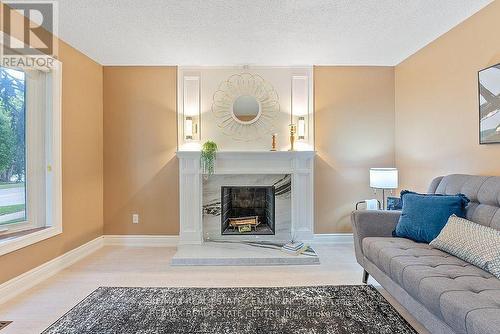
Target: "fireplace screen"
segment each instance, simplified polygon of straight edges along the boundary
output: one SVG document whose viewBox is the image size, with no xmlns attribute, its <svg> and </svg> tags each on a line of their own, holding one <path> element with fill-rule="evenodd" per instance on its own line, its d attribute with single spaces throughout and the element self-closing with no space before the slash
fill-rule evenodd
<svg viewBox="0 0 500 334">
<path fill-rule="evenodd" d="M 275 235 L 275 190 L 274 186 L 223 186 L 221 189 L 221 235 L 228 235 L 251 234 L 260 235 Z"/>
</svg>

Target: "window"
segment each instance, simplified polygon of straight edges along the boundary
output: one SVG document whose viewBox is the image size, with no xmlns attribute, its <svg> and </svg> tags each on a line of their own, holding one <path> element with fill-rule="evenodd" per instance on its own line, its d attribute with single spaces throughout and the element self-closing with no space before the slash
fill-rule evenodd
<svg viewBox="0 0 500 334">
<path fill-rule="evenodd" d="M 27 221 L 26 208 L 26 147 L 25 140 L 26 136 L 25 107 L 26 80 L 24 71 L 0 67 L 0 225 L 12 224 Z"/>
<path fill-rule="evenodd" d="M 54 68 L 36 68 L 32 67 L 16 68 L 0 67 L 0 236 L 28 230 L 33 233 L 24 233 L 18 238 L 0 238 L 0 255 L 62 232 L 61 213 L 61 175 L 60 158 L 61 150 L 60 143 L 61 127 L 60 104 L 61 99 L 60 92 L 61 66 L 58 61 Z"/>
<path fill-rule="evenodd" d="M 16 69 L 0 67 L 0 90 L 1 134 L 2 140 L 0 146 L 1 155 L 0 160 L 0 224 L 11 232 L 37 228 L 46 226 L 46 186 L 47 174 L 46 156 L 50 142 L 46 140 L 50 137 L 51 129 L 46 122 L 50 115 L 49 100 L 47 92 L 47 81 L 50 73 L 35 68 Z"/>
</svg>

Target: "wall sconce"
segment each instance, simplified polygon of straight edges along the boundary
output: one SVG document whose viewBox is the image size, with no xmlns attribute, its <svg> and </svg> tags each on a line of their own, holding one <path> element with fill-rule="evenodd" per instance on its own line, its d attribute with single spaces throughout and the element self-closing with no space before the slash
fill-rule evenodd
<svg viewBox="0 0 500 334">
<path fill-rule="evenodd" d="M 298 140 L 304 140 L 305 138 L 305 129 L 306 131 L 305 122 L 305 117 L 301 116 L 298 119 L 297 130 Z"/>
<path fill-rule="evenodd" d="M 183 77 L 183 116 L 185 117 L 179 119 L 184 120 L 183 124 L 179 124 L 184 130 L 183 139 L 189 141 L 196 141 L 200 140 L 199 135 L 199 128 L 201 120 L 200 109 L 200 77 L 197 75 L 189 75 Z"/>
<path fill-rule="evenodd" d="M 185 125 L 184 129 L 185 137 L 186 140 L 192 140 L 193 138 L 193 121 L 191 116 L 189 116 L 185 118 Z"/>
<path fill-rule="evenodd" d="M 292 108 L 291 112 L 292 114 L 292 118 L 291 122 L 297 124 L 297 140 L 305 140 L 307 133 L 307 118 L 309 114 L 309 77 L 302 75 L 293 75 L 292 78 L 292 105 L 291 103 Z"/>
</svg>

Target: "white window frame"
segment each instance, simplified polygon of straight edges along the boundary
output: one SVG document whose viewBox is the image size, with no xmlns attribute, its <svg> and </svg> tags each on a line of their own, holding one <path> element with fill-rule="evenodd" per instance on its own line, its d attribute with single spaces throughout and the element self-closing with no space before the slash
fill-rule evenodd
<svg viewBox="0 0 500 334">
<path fill-rule="evenodd" d="M 30 104 L 30 108 L 45 108 L 45 127 L 29 127 L 28 122 L 42 121 L 34 118 L 41 114 L 26 110 L 26 178 L 25 187 L 36 187 L 26 191 L 26 202 L 27 222 L 7 224 L 0 226 L 0 230 L 7 229 L 8 234 L 40 227 L 44 228 L 26 234 L 10 238 L 0 239 L 0 256 L 52 237 L 62 233 L 62 164 L 61 155 L 62 147 L 61 143 L 62 79 L 62 65 L 60 61 L 54 60 L 52 69 L 45 75 L 46 79 L 43 83 L 37 83 L 45 85 L 45 99 L 34 98 L 35 102 L 45 101 L 37 106 L 31 105 L 32 101 L 26 101 L 27 105 Z M 37 159 L 33 156 L 40 151 L 40 145 L 44 145 L 45 157 L 41 156 Z M 29 133 L 31 129 L 41 128 L 46 133 Z M 39 181 L 29 183 L 29 178 L 34 178 L 44 179 L 44 183 Z M 44 138 L 41 143 L 36 143 L 36 139 Z M 34 89 L 33 94 L 39 93 L 39 89 Z M 44 177 L 40 177 L 41 173 L 45 173 Z M 31 93 L 27 93 L 27 100 Z M 29 140 L 30 136 L 36 137 Z M 45 198 L 41 202 L 39 198 Z"/>
<path fill-rule="evenodd" d="M 41 227 L 45 227 L 45 181 L 47 176 L 45 170 L 45 151 L 49 143 L 45 143 L 45 136 L 51 134 L 51 126 L 46 121 L 46 116 L 51 114 L 48 111 L 51 107 L 47 97 L 48 87 L 49 75 L 41 71 L 21 68 L 13 68 L 11 69 L 23 71 L 25 75 L 25 144 L 25 162 L 26 166 L 25 175 L 25 207 L 26 217 L 25 221 L 3 224 L 2 227 L 8 234 Z"/>
</svg>

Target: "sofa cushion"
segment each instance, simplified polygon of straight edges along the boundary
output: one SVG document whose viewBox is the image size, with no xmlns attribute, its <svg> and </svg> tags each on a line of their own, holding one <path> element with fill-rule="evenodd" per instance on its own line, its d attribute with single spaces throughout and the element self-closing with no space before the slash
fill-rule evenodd
<svg viewBox="0 0 500 334">
<path fill-rule="evenodd" d="M 500 267 L 498 261 L 500 257 L 500 231 L 470 221 L 453 215 L 449 218 L 448 222 L 438 236 L 430 244 L 431 246 L 456 256 L 487 271 L 500 278 Z"/>
<path fill-rule="evenodd" d="M 420 194 L 408 191 L 400 192 L 403 205 L 401 216 L 395 230 L 395 236 L 407 238 L 420 242 L 424 242 L 428 243 L 435 239 L 447 222 L 449 217 L 454 214 L 460 217 L 464 217 L 466 212 L 465 209 L 469 201 L 466 196 L 461 194 L 453 195 L 429 194 Z"/>
<path fill-rule="evenodd" d="M 417 243 L 408 239 L 380 237 L 368 237 L 363 240 L 363 252 L 366 258 L 397 283 L 431 312 L 440 318 L 458 333 L 476 334 L 495 333 L 500 333 L 500 280 L 483 270 L 453 256 L 425 244 Z"/>
<path fill-rule="evenodd" d="M 437 186 L 433 185 L 430 189 L 432 193 L 441 194 L 451 194 L 464 193 L 471 201 L 467 208 L 466 218 L 474 222 L 500 230 L 500 176 L 478 176 L 470 175 L 452 174 L 436 180 L 439 182 Z"/>
</svg>

